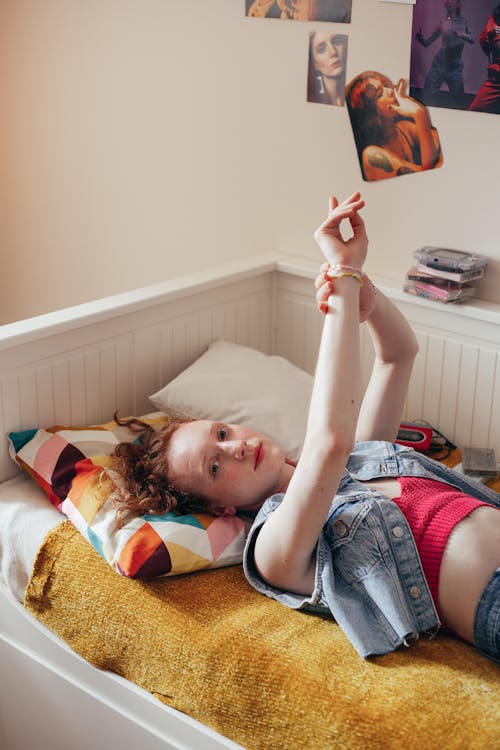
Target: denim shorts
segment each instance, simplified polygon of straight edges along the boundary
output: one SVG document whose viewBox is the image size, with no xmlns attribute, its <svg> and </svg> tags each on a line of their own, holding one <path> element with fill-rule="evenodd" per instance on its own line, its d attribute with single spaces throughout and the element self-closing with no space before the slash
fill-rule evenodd
<svg viewBox="0 0 500 750">
<path fill-rule="evenodd" d="M 500 568 L 497 568 L 482 595 L 475 614 L 474 631 L 475 644 L 478 650 L 484 655 L 496 662 L 500 664 Z"/>
</svg>

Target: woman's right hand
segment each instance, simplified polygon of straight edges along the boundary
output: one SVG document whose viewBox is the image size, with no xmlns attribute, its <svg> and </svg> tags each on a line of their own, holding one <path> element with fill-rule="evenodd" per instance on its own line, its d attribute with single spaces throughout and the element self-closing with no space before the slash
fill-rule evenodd
<svg viewBox="0 0 500 750">
<path fill-rule="evenodd" d="M 361 198 L 360 193 L 356 192 L 340 204 L 335 196 L 331 197 L 329 201 L 329 211 L 327 219 L 320 225 L 313 235 L 325 258 L 331 264 L 350 265 L 361 269 L 367 254 L 368 240 L 363 219 L 358 212 L 364 207 L 365 203 Z M 345 240 L 339 228 L 345 218 L 349 221 L 352 231 L 352 236 Z"/>
<path fill-rule="evenodd" d="M 320 268 L 320 271 L 314 282 L 316 290 L 316 304 L 319 311 L 324 314 L 328 313 L 330 308 L 328 301 L 329 297 L 335 293 L 335 280 L 330 278 L 327 274 L 331 266 L 327 263 L 323 263 Z M 359 304 L 359 322 L 362 323 L 368 320 L 375 307 L 377 299 L 377 293 L 376 288 L 367 275 L 364 272 L 362 276 L 363 283 L 360 289 Z"/>
</svg>

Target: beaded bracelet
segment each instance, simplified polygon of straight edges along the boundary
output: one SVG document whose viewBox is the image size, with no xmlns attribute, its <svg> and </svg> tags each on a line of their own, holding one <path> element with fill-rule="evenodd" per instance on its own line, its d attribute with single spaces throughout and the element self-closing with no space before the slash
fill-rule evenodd
<svg viewBox="0 0 500 750">
<path fill-rule="evenodd" d="M 348 265 L 338 264 L 333 264 L 335 265 L 330 265 L 326 273 L 327 277 L 331 279 L 336 278 L 340 278 L 346 276 L 350 276 L 354 278 L 362 285 L 363 283 L 363 273 L 360 268 Z"/>
</svg>

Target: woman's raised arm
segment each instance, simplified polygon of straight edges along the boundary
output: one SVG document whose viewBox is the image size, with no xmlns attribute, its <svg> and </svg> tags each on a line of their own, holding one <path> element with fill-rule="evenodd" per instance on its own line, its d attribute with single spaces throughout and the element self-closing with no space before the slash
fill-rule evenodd
<svg viewBox="0 0 500 750">
<path fill-rule="evenodd" d="M 418 343 L 413 331 L 405 318 L 392 302 L 378 289 L 371 282 L 365 274 L 360 297 L 359 317 L 360 323 L 366 322 L 375 352 L 375 358 L 371 376 L 362 401 L 356 432 L 356 440 L 381 440 L 394 441 L 397 435 L 406 398 L 411 374 L 415 357 L 418 352 Z M 314 283 L 317 289 L 316 302 L 321 312 L 328 312 L 328 297 L 333 293 L 335 281 L 328 278 L 328 265 L 324 263 Z"/>
<path fill-rule="evenodd" d="M 377 290 L 373 308 L 366 321 L 375 351 L 375 359 L 370 379 L 363 398 L 356 431 L 356 440 L 383 440 L 392 441 L 396 439 L 407 394 L 409 382 L 415 357 L 418 351 L 418 345 L 416 337 L 404 316 L 396 307 L 381 291 Z"/>
<path fill-rule="evenodd" d="M 301 593 L 311 593 L 315 562 L 313 553 L 353 445 L 360 406 L 359 302 L 360 280 L 355 269 L 361 269 L 366 256 L 368 240 L 359 211 L 364 205 L 358 192 L 339 205 L 336 199 L 331 199 L 327 218 L 315 233 L 315 239 L 336 274 L 335 291 L 329 301 L 330 313 L 325 316 L 303 448 L 301 456 L 281 504 L 267 520 L 257 537 L 255 549 L 255 562 L 263 578 L 275 586 Z M 345 218 L 350 222 L 352 236 L 345 241 L 339 226 Z"/>
</svg>

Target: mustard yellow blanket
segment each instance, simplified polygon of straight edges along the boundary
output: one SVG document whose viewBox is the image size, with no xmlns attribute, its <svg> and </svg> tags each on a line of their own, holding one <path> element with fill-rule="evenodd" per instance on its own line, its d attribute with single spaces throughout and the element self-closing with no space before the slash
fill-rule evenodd
<svg viewBox="0 0 500 750">
<path fill-rule="evenodd" d="M 431 640 L 422 638 L 408 649 L 369 661 L 361 660 L 333 620 L 293 611 L 251 590 L 238 566 L 145 583 L 122 578 L 110 569 L 68 520 L 49 533 L 38 555 L 26 594 L 25 607 L 93 665 L 119 674 L 140 685 L 163 702 L 194 717 L 251 750 L 322 750 L 329 748 L 352 750 L 491 750 L 500 747 L 500 668 L 476 653 L 472 647 L 441 634 Z"/>
</svg>

